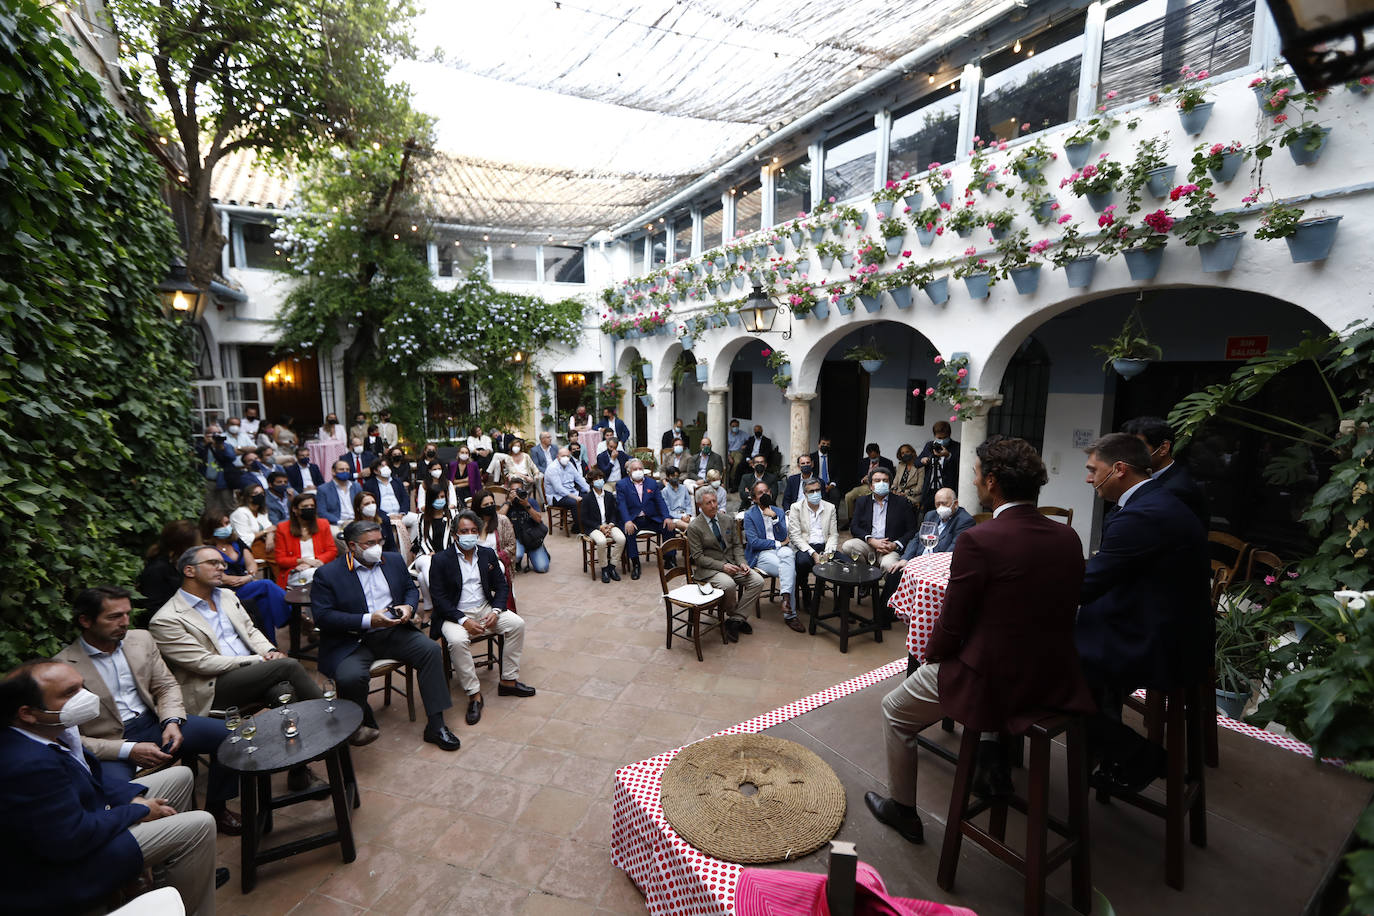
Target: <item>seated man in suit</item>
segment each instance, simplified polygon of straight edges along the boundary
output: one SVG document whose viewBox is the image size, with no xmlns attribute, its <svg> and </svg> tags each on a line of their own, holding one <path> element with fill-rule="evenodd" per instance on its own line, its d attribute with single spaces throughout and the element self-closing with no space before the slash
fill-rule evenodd
<svg viewBox="0 0 1374 916">
<path fill-rule="evenodd" d="M 772 498 L 776 501 L 778 494 L 778 485 L 777 478 L 767 471 L 767 459 L 761 455 L 748 459 L 747 471 L 741 475 L 738 491 L 742 508 L 746 508 L 753 503 L 753 494 L 755 485 L 761 482 L 767 485 Z"/>
<path fill-rule="evenodd" d="M 677 438 L 661 452 L 659 464 L 661 471 L 673 467 L 684 473 L 689 473 L 695 463 L 693 457 L 685 446 L 683 439 Z"/>
<path fill-rule="evenodd" d="M 1084 565 L 1080 540 L 1074 530 L 1041 516 L 1034 506 L 1048 475 L 1038 453 L 1024 440 L 994 436 L 978 447 L 974 478 L 981 502 L 993 510 L 993 519 L 964 533 L 954 554 L 945 602 L 927 648 L 927 661 L 887 695 L 882 704 L 891 797 L 868 791 L 864 802 L 877 819 L 913 843 L 923 842 L 923 827 L 916 808 L 917 736 L 928 726 L 948 716 L 991 739 L 1004 729 L 1018 734 L 1049 710 L 1089 712 L 1094 706 L 1079 666 L 1072 635 Z M 974 791 L 983 795 L 1009 793 L 1010 774 L 997 740 L 985 740 L 979 744 L 979 771 L 975 774 Z"/>
<path fill-rule="evenodd" d="M 860 459 L 857 466 L 857 479 L 861 482 L 845 494 L 846 518 L 852 522 L 855 512 L 855 506 L 858 500 L 872 493 L 870 476 L 873 471 L 879 468 L 883 468 L 889 471 L 889 483 L 894 467 L 891 460 L 881 455 L 878 443 L 870 441 L 865 448 L 865 457 Z"/>
<path fill-rule="evenodd" d="M 180 686 L 164 662 L 151 635 L 147 631 L 130 629 L 131 593 L 116 586 L 99 586 L 81 591 L 74 600 L 74 616 L 81 635 L 53 659 L 71 664 L 100 701 L 98 716 L 80 727 L 83 747 L 100 760 L 102 782 L 112 785 L 133 780 L 137 769 L 204 754 L 211 756 L 206 808 L 215 818 L 220 834 L 238 836 L 242 826 L 239 816 L 225 806 L 238 792 L 237 776 L 218 765 L 213 755 L 226 735 L 222 720 L 187 715 Z"/>
<path fill-rule="evenodd" d="M 376 498 L 379 510 L 394 523 L 399 522 L 410 510 L 411 497 L 405 485 L 396 475 L 389 458 L 383 456 L 376 459 L 371 466 L 373 473 L 363 480 L 360 485 L 363 492 L 369 493 Z"/>
<path fill-rule="evenodd" d="M 335 679 L 339 696 L 358 704 L 363 709 L 363 721 L 350 741 L 359 747 L 376 739 L 380 733 L 368 699 L 371 664 L 378 658 L 397 659 L 413 667 L 427 717 L 422 739 L 447 751 L 456 751 L 461 743 L 445 724 L 443 712 L 452 705 L 438 644 L 422 635 L 413 623 L 419 593 L 400 553 L 383 553 L 381 527 L 374 522 L 361 520 L 350 523 L 344 531 L 345 552 L 318 570 L 312 582 L 311 595 L 315 621 L 321 632 L 318 667 L 321 672 Z"/>
<path fill-rule="evenodd" d="M 803 496 L 787 512 L 788 533 L 794 556 L 797 585 L 802 592 L 809 595 L 808 580 L 812 570 L 822 554 L 835 552 L 838 548 L 838 531 L 835 507 L 823 498 L 824 487 L 818 477 L 812 476 L 805 481 Z"/>
<path fill-rule="evenodd" d="M 81 674 L 69 663 L 45 660 L 25 663 L 0 682 L 0 721 L 10 727 L 0 729 L 0 816 L 6 828 L 0 833 L 0 879 L 4 885 L 4 910 L 11 914 L 38 914 L 104 912 L 108 896 L 138 876 L 143 867 L 163 867 L 189 915 L 213 916 L 215 887 L 228 879 L 227 870 L 215 870 L 216 832 L 212 815 L 189 809 L 195 779 L 187 767 L 173 767 L 144 777 L 137 783 L 107 780 L 97 759 L 84 750 L 77 729 L 100 714 L 100 698 L 85 688 Z"/>
<path fill-rule="evenodd" d="M 631 459 L 625 465 L 627 476 L 616 484 L 617 509 L 622 520 L 622 525 L 626 538 L 626 551 L 631 563 L 631 578 L 637 580 L 641 574 L 637 536 L 638 531 L 650 531 L 661 537 L 668 512 L 661 493 L 661 486 L 648 477 L 640 459 Z"/>
<path fill-rule="evenodd" d="M 607 437 L 604 441 L 606 449 L 597 455 L 596 465 L 602 472 L 609 485 L 615 485 L 628 476 L 627 462 L 631 459 L 620 447 L 620 441 L 612 435 Z"/>
<path fill-rule="evenodd" d="M 676 418 L 672 429 L 664 432 L 661 438 L 661 449 L 666 450 L 671 448 L 675 440 L 681 440 L 685 451 L 690 452 L 691 445 L 689 436 L 686 432 L 682 418 Z"/>
<path fill-rule="evenodd" d="M 298 493 L 311 491 L 323 485 L 324 478 L 320 468 L 310 462 L 310 453 L 308 447 L 300 446 L 295 451 L 296 459 L 295 464 L 286 468 L 289 483 L 292 489 Z"/>
<path fill-rule="evenodd" d="M 905 561 L 919 555 L 952 551 L 959 536 L 975 525 L 975 521 L 967 511 L 958 505 L 957 494 L 951 489 L 945 488 L 935 492 L 935 508 L 926 515 L 922 522 L 934 524 L 936 540 L 933 544 L 923 544 L 919 538 L 913 538 L 904 551 L 901 558 Z"/>
<path fill-rule="evenodd" d="M 678 467 L 670 466 L 664 469 L 664 480 L 661 493 L 666 509 L 666 514 L 663 529 L 666 536 L 673 537 L 684 532 L 694 513 L 694 505 L 692 494 L 694 488 L 682 482 Z"/>
<path fill-rule="evenodd" d="M 1146 416 L 1133 419 L 1124 424 L 1122 431 L 1141 439 L 1149 449 L 1150 461 L 1150 475 L 1164 487 L 1174 493 L 1198 518 L 1205 530 L 1210 526 L 1210 509 L 1205 493 L 1184 464 L 1176 459 L 1173 453 L 1175 434 L 1173 429 L 1164 419 Z"/>
<path fill-rule="evenodd" d="M 544 431 L 539 434 L 539 445 L 532 449 L 530 455 L 540 473 L 546 475 L 549 467 L 556 462 L 560 450 L 553 442 L 553 434 L 548 431 Z"/>
<path fill-rule="evenodd" d="M 481 525 L 476 513 L 466 510 L 458 515 L 454 524 L 457 536 L 454 542 L 435 556 L 431 567 L 430 587 L 435 609 L 430 622 L 430 637 L 437 639 L 441 634 L 447 642 L 452 666 L 469 699 L 465 719 L 468 725 L 476 725 L 480 719 L 484 702 L 470 647 L 471 639 L 489 633 L 500 633 L 504 639 L 498 696 L 534 697 L 536 690 L 518 681 L 525 629 L 525 621 L 507 607 L 509 589 L 501 563 L 494 550 L 478 545 Z"/>
<path fill-rule="evenodd" d="M 815 478 L 814 461 L 810 454 L 801 456 L 797 461 L 798 474 L 788 475 L 782 498 L 782 507 L 784 511 L 790 511 L 792 505 L 801 499 L 804 486 L 811 479 Z"/>
<path fill-rule="evenodd" d="M 1099 550 L 1087 563 L 1075 633 L 1084 673 L 1097 698 L 1101 713 L 1088 721 L 1091 750 L 1103 763 L 1092 778 L 1094 786 L 1124 793 L 1139 792 L 1161 771 L 1165 751 L 1121 722 L 1121 705 L 1126 695 L 1141 687 L 1164 689 L 1192 686 L 1205 678 L 1214 658 L 1214 616 L 1209 606 L 1210 570 L 1205 530 L 1193 511 L 1159 481 L 1151 479 L 1147 444 L 1126 432 L 1102 436 L 1088 450 L 1087 481 L 1099 496 L 1117 506 L 1104 525 Z"/>
<path fill-rule="evenodd" d="M 566 446 L 556 450 L 556 457 L 545 470 L 544 483 L 547 498 L 551 506 L 556 506 L 568 509 L 574 512 L 573 529 L 579 530 L 577 514 L 579 501 L 583 494 L 588 494 L 590 489 L 581 469 L 573 463 L 570 449 Z"/>
<path fill-rule="evenodd" d="M 369 469 L 376 456 L 364 448 L 362 436 L 353 436 L 350 442 L 350 451 L 337 457 L 336 462 L 346 462 L 348 470 L 352 472 L 354 478 L 362 478 L 364 469 Z"/>
<path fill-rule="evenodd" d="M 746 617 L 737 611 L 741 606 L 746 610 L 760 599 L 764 584 L 762 577 L 747 565 L 733 519 L 721 513 L 714 487 L 702 486 L 695 491 L 698 512 L 686 531 L 694 579 L 697 583 L 708 583 L 724 591 L 724 609 L 726 617 L 726 636 L 731 641 L 738 641 L 739 633 L 752 634 L 752 628 Z M 736 586 L 743 586 L 743 594 L 739 595 Z"/>
<path fill-rule="evenodd" d="M 784 514 L 773 505 L 772 496 L 765 482 L 758 480 L 752 494 L 753 500 L 744 517 L 745 557 L 749 566 L 764 574 L 777 576 L 785 624 L 792 630 L 802 633 L 805 629 L 798 619 L 795 600 L 795 563 Z"/>
<path fill-rule="evenodd" d="M 361 490 L 361 485 L 356 481 L 347 461 L 340 459 L 333 464 L 333 479 L 316 489 L 316 499 L 319 517 L 328 521 L 335 530 L 336 535 L 347 523 L 353 521 L 353 508 L 354 498 Z"/>
<path fill-rule="evenodd" d="M 275 525 L 290 517 L 290 503 L 292 498 L 298 491 L 292 489 L 289 484 L 289 473 L 283 469 L 271 473 L 268 477 L 269 485 L 267 489 L 265 501 L 270 523 Z"/>
<path fill-rule="evenodd" d="M 714 450 L 712 440 L 708 437 L 703 437 L 701 441 L 701 451 L 691 459 L 687 471 L 687 476 L 699 483 L 704 481 L 710 471 L 714 470 L 720 475 L 725 474 L 725 464 L 721 455 Z"/>
<path fill-rule="evenodd" d="M 617 568 L 626 545 L 626 535 L 619 525 L 620 521 L 615 495 L 606 488 L 604 477 L 599 469 L 593 468 L 587 471 L 587 478 L 592 492 L 580 501 L 580 513 L 581 529 L 590 539 L 594 546 L 594 557 L 603 549 L 607 549 L 607 562 L 601 569 L 601 579 L 603 583 L 621 580 Z"/>
<path fill-rule="evenodd" d="M 872 494 L 861 498 L 856 505 L 850 528 L 852 537 L 843 544 L 843 552 L 879 565 L 887 573 L 898 566 L 903 551 L 916 535 L 918 525 L 914 511 L 906 500 L 890 493 L 892 471 L 884 467 L 878 467 L 870 474 Z"/>
</svg>

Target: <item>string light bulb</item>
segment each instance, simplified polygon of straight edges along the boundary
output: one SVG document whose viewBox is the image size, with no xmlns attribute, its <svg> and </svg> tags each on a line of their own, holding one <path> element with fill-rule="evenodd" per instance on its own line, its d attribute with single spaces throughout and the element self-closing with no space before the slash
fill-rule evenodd
<svg viewBox="0 0 1374 916">
<path fill-rule="evenodd" d="M 1013 53 L 1020 53 L 1022 47 L 1019 38 L 1014 42 L 1013 49 Z"/>
<path fill-rule="evenodd" d="M 928 75 L 928 84 L 934 84 L 935 80 L 935 73 L 931 71 Z"/>
</svg>

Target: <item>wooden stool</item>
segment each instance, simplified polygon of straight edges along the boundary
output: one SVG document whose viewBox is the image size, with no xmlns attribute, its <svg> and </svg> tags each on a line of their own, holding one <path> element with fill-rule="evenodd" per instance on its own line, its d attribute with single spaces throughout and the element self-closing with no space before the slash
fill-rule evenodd
<svg viewBox="0 0 1374 916">
<path fill-rule="evenodd" d="M 1165 819 L 1165 884 L 1181 891 L 1184 886 L 1183 838 L 1185 817 L 1188 822 L 1189 840 L 1201 849 L 1206 847 L 1206 818 L 1204 766 L 1205 734 L 1203 719 L 1208 715 L 1215 721 L 1211 681 L 1189 688 L 1178 688 L 1165 692 L 1148 689 L 1146 697 L 1147 722 L 1152 720 L 1151 739 L 1155 741 L 1161 722 L 1166 756 L 1166 798 L 1163 803 L 1141 795 L 1115 794 L 1100 788 L 1097 793 L 1098 802 L 1106 803 L 1115 798 Z"/>
<path fill-rule="evenodd" d="M 369 690 L 369 695 L 382 690 L 384 697 L 384 706 L 390 706 L 392 691 L 399 693 L 406 698 L 410 722 L 416 721 L 413 684 L 413 670 L 410 665 L 395 659 L 380 658 L 374 660 L 369 671 L 369 679 L 380 677 L 384 678 L 383 685 Z M 404 674 L 405 689 L 393 685 L 392 676 L 399 671 Z"/>
<path fill-rule="evenodd" d="M 1092 905 L 1090 866 L 1086 740 L 1083 718 L 1079 716 L 1053 714 L 1034 723 L 1026 733 L 1030 740 L 1030 760 L 1027 797 L 988 798 L 969 804 L 980 733 L 975 729 L 964 727 L 955 776 L 950 808 L 936 882 L 947 891 L 953 888 L 962 840 L 965 834 L 1025 877 L 1024 912 L 1030 916 L 1044 913 L 1046 876 L 1067 861 L 1071 864 L 1072 904 L 1078 912 L 1089 913 Z M 1048 813 L 1050 741 L 1061 733 L 1066 736 L 1069 815 L 1066 823 Z M 1027 821 L 1027 841 L 1024 857 L 1005 844 L 1006 812 L 1008 805 L 1025 814 Z M 971 821 L 984 810 L 991 810 L 989 830 L 985 832 Z M 1052 829 L 1066 840 L 1051 851 L 1048 847 L 1048 834 Z"/>
</svg>

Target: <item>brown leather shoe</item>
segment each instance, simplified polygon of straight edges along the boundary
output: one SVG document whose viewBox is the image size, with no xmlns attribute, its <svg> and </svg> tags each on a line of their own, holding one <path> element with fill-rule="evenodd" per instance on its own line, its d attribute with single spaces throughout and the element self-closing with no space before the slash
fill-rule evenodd
<svg viewBox="0 0 1374 916">
<path fill-rule="evenodd" d="M 380 729 L 361 725 L 358 728 L 348 740 L 352 746 L 359 747 L 369 744 L 376 740 L 380 735 Z"/>
<path fill-rule="evenodd" d="M 802 633 L 806 632 L 806 628 L 802 623 L 797 615 L 792 615 L 794 616 L 784 618 L 785 624 L 791 629 L 796 632 Z"/>
<path fill-rule="evenodd" d="M 218 833 L 227 836 L 238 836 L 242 833 L 243 825 L 239 815 L 225 807 L 214 814 Z"/>
</svg>

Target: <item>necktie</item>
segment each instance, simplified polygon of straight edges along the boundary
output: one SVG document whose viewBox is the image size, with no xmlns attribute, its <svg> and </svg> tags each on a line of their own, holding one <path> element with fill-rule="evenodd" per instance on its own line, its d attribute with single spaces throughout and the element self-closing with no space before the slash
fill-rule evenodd
<svg viewBox="0 0 1374 916">
<path fill-rule="evenodd" d="M 827 485 L 829 484 L 828 468 L 828 457 L 823 454 L 820 458 L 820 468 L 821 466 L 820 476 L 823 483 Z"/>
<path fill-rule="evenodd" d="M 710 524 L 711 528 L 722 550 L 725 550 L 726 544 L 719 526 L 715 518 L 710 518 Z"/>
</svg>

